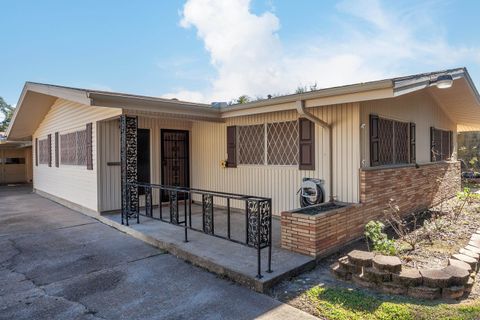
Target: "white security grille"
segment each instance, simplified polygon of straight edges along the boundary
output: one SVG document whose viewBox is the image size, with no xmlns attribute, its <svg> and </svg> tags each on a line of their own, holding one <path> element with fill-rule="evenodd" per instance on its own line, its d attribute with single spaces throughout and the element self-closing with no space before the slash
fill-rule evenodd
<svg viewBox="0 0 480 320">
<path fill-rule="evenodd" d="M 297 121 L 289 121 L 287 122 L 269 123 L 267 126 L 267 163 L 270 165 L 298 165 L 298 142 L 299 138 L 298 125 Z"/>
<path fill-rule="evenodd" d="M 265 160 L 265 139 L 264 124 L 260 125 L 240 126 L 238 128 L 238 164 L 264 164 Z"/>
</svg>

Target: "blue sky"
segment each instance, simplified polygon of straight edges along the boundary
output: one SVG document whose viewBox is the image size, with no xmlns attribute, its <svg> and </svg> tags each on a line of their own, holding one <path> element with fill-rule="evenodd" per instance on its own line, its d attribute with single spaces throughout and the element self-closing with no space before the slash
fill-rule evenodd
<svg viewBox="0 0 480 320">
<path fill-rule="evenodd" d="M 319 1 L 261 0 L 115 1 L 51 1 L 12 1 L 0 0 L 0 71 L 0 94 L 9 104 L 16 104 L 24 82 L 31 81 L 202 101 L 228 101 L 244 93 L 253 97 L 293 92 L 296 87 L 317 83 L 318 87 L 324 87 L 460 66 L 467 66 L 478 88 L 480 83 L 480 20 L 477 15 L 480 10 L 480 1 L 379 1 L 371 0 Z"/>
</svg>

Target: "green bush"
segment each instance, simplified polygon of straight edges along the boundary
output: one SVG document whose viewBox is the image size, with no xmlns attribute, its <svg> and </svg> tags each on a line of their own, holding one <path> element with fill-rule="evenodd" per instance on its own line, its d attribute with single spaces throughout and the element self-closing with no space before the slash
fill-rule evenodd
<svg viewBox="0 0 480 320">
<path fill-rule="evenodd" d="M 397 251 L 395 246 L 395 242 L 388 238 L 387 234 L 383 233 L 385 226 L 382 222 L 378 221 L 369 221 L 365 226 L 365 231 L 364 233 L 367 239 L 371 242 L 373 247 L 372 250 L 387 255 L 395 255 Z"/>
</svg>

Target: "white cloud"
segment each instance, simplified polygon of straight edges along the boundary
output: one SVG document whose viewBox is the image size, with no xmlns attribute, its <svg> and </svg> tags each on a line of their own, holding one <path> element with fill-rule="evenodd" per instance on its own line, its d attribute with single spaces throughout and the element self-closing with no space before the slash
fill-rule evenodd
<svg viewBox="0 0 480 320">
<path fill-rule="evenodd" d="M 208 81 L 208 88 L 201 92 L 183 89 L 165 96 L 189 100 L 209 101 L 230 100 L 243 94 L 247 94 L 254 97 L 280 93 L 291 93 L 297 86 L 317 83 L 319 87 L 326 87 L 376 79 L 419 71 L 426 71 L 465 64 L 466 60 L 479 60 L 480 52 L 478 48 L 459 47 L 450 45 L 430 17 L 432 8 L 430 3 L 423 3 L 407 9 L 401 8 L 386 8 L 377 0 L 347 0 L 340 3 L 337 7 L 339 18 L 334 29 L 339 30 L 332 35 L 311 36 L 306 43 L 283 43 L 279 37 L 280 22 L 273 12 L 268 12 L 258 15 L 250 12 L 250 0 L 188 0 L 183 8 L 181 26 L 187 28 L 195 28 L 198 36 L 203 42 L 217 75 Z"/>
</svg>

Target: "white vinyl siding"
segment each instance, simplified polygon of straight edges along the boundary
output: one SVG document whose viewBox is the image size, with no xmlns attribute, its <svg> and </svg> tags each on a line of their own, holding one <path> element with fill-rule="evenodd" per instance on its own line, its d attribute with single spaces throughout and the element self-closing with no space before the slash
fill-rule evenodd
<svg viewBox="0 0 480 320">
<path fill-rule="evenodd" d="M 277 215 L 282 211 L 298 208 L 299 204 L 297 192 L 304 177 L 320 178 L 325 181 L 325 197 L 328 202 L 329 188 L 329 166 L 328 131 L 318 126 L 315 127 L 315 170 L 299 170 L 298 166 L 264 165 L 240 165 L 236 168 L 221 168 L 220 161 L 226 159 L 226 127 L 232 125 L 250 125 L 286 121 L 293 121 L 298 119 L 298 113 L 294 110 L 257 115 L 227 118 L 225 123 L 216 123 L 194 122 L 192 127 L 191 160 L 191 183 L 193 187 L 212 190 L 270 197 L 272 198 L 273 212 Z M 333 169 L 334 175 L 333 194 L 336 199 L 347 202 L 359 202 L 359 146 L 359 103 L 311 108 L 309 110 L 319 118 L 333 125 Z"/>
<path fill-rule="evenodd" d="M 37 138 L 42 139 L 51 133 L 53 138 L 56 131 L 61 134 L 75 131 L 84 130 L 87 123 L 93 123 L 92 136 L 93 158 L 93 170 L 87 170 L 86 166 L 59 165 L 60 167 L 55 167 L 55 145 L 54 140 L 52 137 L 52 168 L 44 165 L 33 166 L 34 188 L 52 195 L 69 201 L 94 211 L 98 211 L 97 198 L 97 182 L 96 153 L 97 149 L 96 136 L 96 122 L 100 120 L 110 118 L 121 114 L 121 109 L 114 108 L 92 107 L 60 99 L 58 99 L 53 105 L 33 135 L 33 141 Z M 35 153 L 33 157 L 35 160 Z"/>
<path fill-rule="evenodd" d="M 450 119 L 439 105 L 435 101 L 427 91 L 420 92 L 389 99 L 384 99 L 361 102 L 361 123 L 366 125 L 361 131 L 361 151 L 363 163 L 362 165 L 366 167 L 370 167 L 369 136 L 369 115 L 373 114 L 390 119 L 405 122 L 413 122 L 416 126 L 416 162 L 420 164 L 430 162 L 430 127 L 435 127 L 444 130 L 450 130 L 454 132 L 453 137 L 454 153 L 456 153 L 456 124 Z"/>
</svg>

